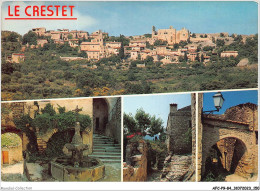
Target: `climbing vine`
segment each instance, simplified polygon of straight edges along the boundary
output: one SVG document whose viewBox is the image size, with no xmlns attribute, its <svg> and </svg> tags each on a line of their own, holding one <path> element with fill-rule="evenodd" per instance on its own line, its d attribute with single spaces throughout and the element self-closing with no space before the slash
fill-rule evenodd
<svg viewBox="0 0 260 191">
<path fill-rule="evenodd" d="M 76 121 L 80 122 L 81 127 L 81 131 L 91 131 L 91 125 L 92 121 L 90 116 L 81 114 L 75 113 L 71 111 L 66 112 L 66 108 L 58 106 L 58 114 L 49 102 L 41 111 L 37 110 L 34 114 L 34 118 L 32 118 L 27 114 L 13 120 L 16 126 L 16 127 L 26 134 L 29 140 L 29 144 L 27 146 L 27 150 L 31 153 L 37 153 L 37 144 L 36 129 L 38 129 L 40 134 L 44 134 L 50 129 L 58 128 L 58 135 L 66 135 L 62 132 L 69 131 L 75 125 Z M 49 146 L 54 148 L 49 148 L 47 151 L 49 156 L 51 152 L 55 152 L 55 148 L 60 148 L 57 150 L 61 151 L 61 147 L 69 140 L 68 136 L 62 136 L 58 139 L 51 139 Z M 33 104 L 38 105 L 37 101 Z"/>
</svg>

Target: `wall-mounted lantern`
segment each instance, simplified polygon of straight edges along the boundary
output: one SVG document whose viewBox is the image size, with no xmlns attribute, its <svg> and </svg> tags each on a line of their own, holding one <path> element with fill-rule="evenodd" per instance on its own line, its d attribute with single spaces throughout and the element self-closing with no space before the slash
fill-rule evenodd
<svg viewBox="0 0 260 191">
<path fill-rule="evenodd" d="M 202 113 L 207 113 L 211 114 L 215 111 L 216 111 L 218 112 L 222 107 L 225 100 L 222 94 L 220 93 L 222 92 L 217 92 L 213 97 L 214 105 L 216 109 L 216 110 L 205 111 Z"/>
</svg>

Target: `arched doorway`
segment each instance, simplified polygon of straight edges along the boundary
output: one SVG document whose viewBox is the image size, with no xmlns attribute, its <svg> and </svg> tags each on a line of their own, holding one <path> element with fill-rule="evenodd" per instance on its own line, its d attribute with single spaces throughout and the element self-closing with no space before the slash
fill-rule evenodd
<svg viewBox="0 0 260 191">
<path fill-rule="evenodd" d="M 205 173 L 203 179 L 206 181 L 224 181 L 227 175 L 235 174 L 235 173 L 240 170 L 241 166 L 239 165 L 244 158 L 245 158 L 247 149 L 245 144 L 244 143 L 244 142 L 237 138 L 233 137 L 227 137 L 222 139 L 217 142 L 212 146 L 206 159 L 205 166 Z"/>
<path fill-rule="evenodd" d="M 1 177 L 3 181 L 22 181 L 23 177 L 24 169 L 23 154 L 22 141 L 22 137 L 15 133 L 12 133 L 8 132 L 1 135 Z"/>
<path fill-rule="evenodd" d="M 22 148 L 22 140 L 20 136 L 14 133 L 9 133 L 9 132 L 1 135 L 1 147 L 2 153 L 1 164 L 13 164 L 23 161 Z"/>
<path fill-rule="evenodd" d="M 93 101 L 93 121 L 94 133 L 99 134 L 104 134 L 105 132 L 106 125 L 108 122 L 108 104 L 106 100 L 107 99 L 99 98 L 95 98 Z"/>
</svg>

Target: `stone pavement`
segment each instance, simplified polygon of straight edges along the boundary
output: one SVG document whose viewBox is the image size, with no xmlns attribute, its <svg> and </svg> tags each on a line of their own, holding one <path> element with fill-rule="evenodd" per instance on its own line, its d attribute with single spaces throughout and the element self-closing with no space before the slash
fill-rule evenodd
<svg viewBox="0 0 260 191">
<path fill-rule="evenodd" d="M 105 163 L 105 177 L 102 179 L 98 181 L 102 182 L 120 182 L 121 180 L 121 163 Z"/>
<path fill-rule="evenodd" d="M 21 162 L 11 165 L 2 165 L 1 168 L 1 179 L 2 181 L 15 182 L 28 181 L 24 175 L 23 176 L 23 171 L 24 167 L 23 166 L 23 162 Z"/>
</svg>

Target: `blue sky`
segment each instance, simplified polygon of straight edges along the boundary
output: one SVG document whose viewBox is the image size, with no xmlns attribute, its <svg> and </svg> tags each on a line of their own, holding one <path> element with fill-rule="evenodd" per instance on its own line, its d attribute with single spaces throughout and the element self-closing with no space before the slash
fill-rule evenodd
<svg viewBox="0 0 260 191">
<path fill-rule="evenodd" d="M 129 2 L 69 2 L 59 2 L 59 4 L 71 5 L 75 5 L 75 14 L 79 19 L 76 21 L 47 21 L 7 21 L 3 20 L 7 15 L 7 7 L 9 4 L 14 5 L 19 4 L 22 6 L 39 4 L 38 5 L 58 4 L 55 2 L 7 2 L 2 5 L 2 30 L 12 30 L 23 34 L 33 27 L 45 27 L 48 29 L 65 28 L 83 30 L 90 32 L 101 29 L 107 32 L 111 35 L 117 35 L 121 34 L 128 35 L 136 35 L 150 33 L 153 25 L 157 28 L 167 28 L 171 25 L 178 30 L 184 27 L 192 32 L 199 33 L 206 33 L 225 32 L 243 34 L 255 34 L 258 30 L 258 14 L 257 3 L 252 1 L 250 2 L 234 2 L 230 1 L 224 2 L 219 1 L 213 2 Z"/>
<path fill-rule="evenodd" d="M 223 114 L 226 110 L 227 109 L 233 106 L 235 106 L 241 104 L 250 102 L 251 103 L 258 104 L 258 92 L 255 90 L 249 90 L 247 91 L 237 91 L 221 92 L 225 100 L 222 108 L 219 112 L 214 112 L 214 114 Z M 214 92 L 210 93 L 204 93 L 203 108 L 204 111 L 213 110 L 215 110 L 213 99 L 213 97 L 212 96 L 217 92 Z"/>
<path fill-rule="evenodd" d="M 123 99 L 123 111 L 128 114 L 132 113 L 134 117 L 135 114 L 137 109 L 143 108 L 145 112 L 151 114 L 149 115 L 154 115 L 158 118 L 159 117 L 163 120 L 164 124 L 163 122 L 164 127 L 166 127 L 168 118 L 168 115 L 170 110 L 170 106 L 169 104 L 173 103 L 177 103 L 178 105 L 178 109 L 180 109 L 186 106 L 191 105 L 191 96 L 188 92 L 187 94 L 181 94 L 161 95 L 140 96 L 125 96 Z"/>
</svg>

